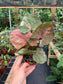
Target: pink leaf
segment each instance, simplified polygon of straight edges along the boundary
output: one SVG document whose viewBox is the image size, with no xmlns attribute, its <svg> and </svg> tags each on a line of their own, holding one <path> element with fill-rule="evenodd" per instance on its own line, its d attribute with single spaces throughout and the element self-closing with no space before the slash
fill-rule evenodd
<svg viewBox="0 0 63 84">
<path fill-rule="evenodd" d="M 27 41 L 28 41 L 31 36 L 31 32 L 25 33 L 27 34 L 22 34 L 19 29 L 15 29 L 17 30 L 12 31 L 10 35 L 10 40 L 12 44 L 16 49 L 20 49 L 21 47 L 25 46 Z"/>
</svg>

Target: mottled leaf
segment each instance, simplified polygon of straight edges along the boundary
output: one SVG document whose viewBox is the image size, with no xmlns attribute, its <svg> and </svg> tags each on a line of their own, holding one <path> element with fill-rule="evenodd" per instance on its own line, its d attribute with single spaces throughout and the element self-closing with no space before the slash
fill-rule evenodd
<svg viewBox="0 0 63 84">
<path fill-rule="evenodd" d="M 23 19 L 20 25 L 21 26 L 25 26 L 29 28 L 29 30 L 34 30 L 41 24 L 42 24 L 40 20 L 36 15 L 32 14 L 26 14 Z"/>
<path fill-rule="evenodd" d="M 20 32 L 25 34 L 25 33 L 29 32 L 29 28 L 25 26 L 21 26 L 20 31 Z"/>
<path fill-rule="evenodd" d="M 41 64 L 45 63 L 47 60 L 46 54 L 45 53 L 42 48 L 37 48 L 37 52 L 33 55 L 33 60 L 38 63 Z"/>
<path fill-rule="evenodd" d="M 43 24 L 42 24 L 38 27 L 37 28 L 32 34 L 31 38 L 35 38 L 39 39 L 42 38 L 42 40 L 40 42 L 40 46 L 43 46 L 49 44 L 50 40 L 51 42 L 54 36 L 54 32 L 53 27 L 51 23 L 45 23 Z"/>
<path fill-rule="evenodd" d="M 38 39 L 32 38 L 30 38 L 29 41 L 30 45 L 33 46 L 37 46 Z"/>
</svg>

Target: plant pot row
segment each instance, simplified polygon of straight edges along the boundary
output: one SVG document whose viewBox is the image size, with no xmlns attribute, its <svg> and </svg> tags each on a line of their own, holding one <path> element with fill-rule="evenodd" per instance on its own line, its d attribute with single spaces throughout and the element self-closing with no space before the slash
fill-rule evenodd
<svg viewBox="0 0 63 84">
<path fill-rule="evenodd" d="M 4 53 L 3 54 L 9 53 L 8 52 L 8 50 L 0 50 L 0 54 Z M 15 52 L 15 50 L 10 50 L 9 52 L 10 54 L 14 54 Z"/>
</svg>

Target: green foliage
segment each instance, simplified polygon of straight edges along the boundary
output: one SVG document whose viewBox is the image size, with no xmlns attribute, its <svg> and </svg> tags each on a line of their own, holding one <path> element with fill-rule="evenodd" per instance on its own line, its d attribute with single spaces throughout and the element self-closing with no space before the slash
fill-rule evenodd
<svg viewBox="0 0 63 84">
<path fill-rule="evenodd" d="M 52 20 L 51 17 L 51 9 L 49 8 L 39 8 L 41 9 L 37 8 L 35 10 L 35 14 L 36 12 L 39 13 L 39 18 L 41 19 L 42 23 L 51 21 Z"/>
<path fill-rule="evenodd" d="M 6 59 L 7 60 L 11 59 L 11 56 L 7 54 L 5 55 Z"/>
<path fill-rule="evenodd" d="M 61 84 L 63 83 L 63 66 L 62 68 L 63 64 L 63 61 L 61 60 L 59 62 L 55 59 L 56 60 L 51 59 L 51 67 L 50 68 L 52 73 L 53 71 L 53 76 L 52 74 L 53 77 L 50 78 L 52 79 L 49 78 L 50 76 L 47 78 L 47 81 L 54 81 L 53 78 L 54 76 L 57 78 L 55 78 L 58 83 Z M 58 59 L 63 59 L 63 55 L 60 55 L 58 58 Z M 61 64 L 61 62 L 62 62 L 62 63 Z"/>
<path fill-rule="evenodd" d="M 0 32 L 0 45 L 1 49 L 3 46 L 8 47 L 9 47 L 9 50 L 8 51 L 15 49 L 14 48 L 11 43 L 9 39 L 10 38 L 10 34 L 12 30 L 5 29 L 4 31 Z"/>
<path fill-rule="evenodd" d="M 59 69 L 54 66 L 52 66 L 50 67 L 51 71 L 51 73 L 52 71 L 54 75 L 59 76 L 61 72 L 60 71 Z"/>
<path fill-rule="evenodd" d="M 40 18 L 43 23 L 46 22 L 48 22 L 52 20 L 51 15 L 51 8 L 42 8 L 38 9 L 40 8 L 35 8 L 35 13 L 38 13 L 38 17 Z M 4 30 L 6 26 L 7 27 L 8 27 L 9 30 L 9 18 L 8 20 L 9 14 L 9 9 L 0 9 L 0 31 Z M 18 21 L 20 21 L 21 22 L 25 14 L 30 13 L 32 13 L 32 9 L 30 8 L 26 9 L 26 8 L 23 9 L 22 7 L 20 10 L 19 8 L 18 17 Z M 62 14 L 63 9 L 61 8 L 57 8 L 59 9 L 56 9 L 55 17 L 56 21 L 58 18 L 59 23 L 61 21 L 63 21 L 63 20 L 59 20 L 63 18 L 63 12 Z M 11 18 L 12 26 L 15 25 L 15 16 L 16 12 L 15 14 L 14 9 L 10 9 L 11 13 Z M 57 25 L 56 29 L 58 27 L 59 30 L 60 26 L 61 25 Z M 5 21 L 3 20 L 6 19 Z"/>
<path fill-rule="evenodd" d="M 59 68 L 63 66 L 63 54 L 61 54 L 58 58 L 59 60 L 60 58 L 60 60 L 57 65 L 57 68 Z"/>
<path fill-rule="evenodd" d="M 4 58 L 3 54 L 1 54 L 0 59 L 3 59 Z"/>
<path fill-rule="evenodd" d="M 56 81 L 57 80 L 56 76 L 51 76 L 53 75 L 50 76 L 45 80 L 49 82 L 52 81 Z"/>
<path fill-rule="evenodd" d="M 7 67 L 8 63 L 7 60 L 10 60 L 11 59 L 11 55 L 6 54 L 6 55 L 1 54 L 0 59 L 5 59 L 3 61 Z"/>
<path fill-rule="evenodd" d="M 7 61 L 4 61 L 5 65 L 7 66 L 8 65 Z"/>
<path fill-rule="evenodd" d="M 6 26 L 7 27 L 8 27 L 9 30 L 9 9 L 0 9 L 0 31 L 4 30 Z M 10 9 L 11 13 L 11 17 L 12 27 L 13 25 L 15 17 L 14 14 L 14 9 Z"/>
<path fill-rule="evenodd" d="M 28 50 L 23 48 L 21 49 L 16 53 L 14 54 L 20 56 L 20 55 L 29 54 L 33 54 L 37 52 L 33 50 Z"/>
<path fill-rule="evenodd" d="M 63 35 L 62 28 L 60 33 L 59 31 L 55 33 L 55 41 L 56 39 L 57 43 L 53 45 L 56 46 L 51 50 L 63 50 Z"/>
</svg>

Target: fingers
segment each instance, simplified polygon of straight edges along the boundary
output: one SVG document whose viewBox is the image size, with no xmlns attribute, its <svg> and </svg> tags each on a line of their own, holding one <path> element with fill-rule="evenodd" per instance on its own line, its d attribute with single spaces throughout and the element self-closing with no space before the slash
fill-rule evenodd
<svg viewBox="0 0 63 84">
<path fill-rule="evenodd" d="M 24 84 L 26 84 L 26 78 L 23 83 Z"/>
<path fill-rule="evenodd" d="M 23 57 L 22 55 L 18 60 L 18 61 L 15 65 L 15 66 L 13 70 L 13 72 L 19 68 L 21 64 Z"/>
<path fill-rule="evenodd" d="M 25 70 L 27 66 L 28 68 L 29 64 L 28 63 L 24 63 L 21 65 L 21 69 Z"/>
<path fill-rule="evenodd" d="M 35 65 L 28 67 L 26 71 L 26 77 L 35 69 L 36 65 Z"/>
<path fill-rule="evenodd" d="M 17 66 L 19 67 L 20 66 L 23 59 L 23 56 L 21 56 L 16 65 Z"/>
</svg>

